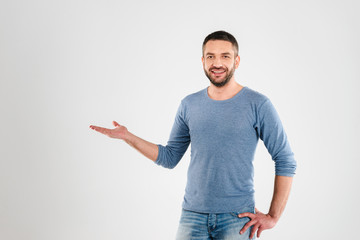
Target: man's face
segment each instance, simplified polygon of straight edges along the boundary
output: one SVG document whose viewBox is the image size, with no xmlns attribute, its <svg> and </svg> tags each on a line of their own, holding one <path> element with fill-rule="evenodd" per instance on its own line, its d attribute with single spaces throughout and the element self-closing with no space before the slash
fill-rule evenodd
<svg viewBox="0 0 360 240">
<path fill-rule="evenodd" d="M 211 40 L 206 43 L 203 54 L 202 61 L 205 74 L 209 79 L 211 83 L 218 87 L 221 87 L 227 84 L 233 76 L 235 70 L 238 66 L 240 61 L 240 57 L 235 55 L 234 49 L 231 42 L 220 40 Z"/>
</svg>

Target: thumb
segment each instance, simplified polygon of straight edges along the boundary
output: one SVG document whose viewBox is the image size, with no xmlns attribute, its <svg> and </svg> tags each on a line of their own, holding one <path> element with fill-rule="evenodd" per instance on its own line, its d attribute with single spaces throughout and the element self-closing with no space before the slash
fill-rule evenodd
<svg viewBox="0 0 360 240">
<path fill-rule="evenodd" d="M 113 125 L 116 127 L 119 127 L 121 125 L 115 121 L 113 121 Z"/>
</svg>

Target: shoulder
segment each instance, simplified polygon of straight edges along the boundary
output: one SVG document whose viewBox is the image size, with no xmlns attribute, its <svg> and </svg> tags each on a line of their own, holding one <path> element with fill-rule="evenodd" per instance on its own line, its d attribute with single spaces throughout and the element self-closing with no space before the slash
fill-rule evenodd
<svg viewBox="0 0 360 240">
<path fill-rule="evenodd" d="M 189 119 L 187 118 L 189 110 L 190 109 L 192 109 L 192 106 L 198 106 L 200 101 L 201 102 L 204 98 L 204 95 L 207 88 L 203 89 L 194 93 L 192 93 L 188 95 L 182 99 L 180 105 L 178 109 L 178 113 L 177 114 L 181 116 L 185 119 Z"/>
<path fill-rule="evenodd" d="M 280 120 L 274 105 L 273 104 L 269 98 L 263 94 L 253 90 L 247 92 L 249 92 L 249 98 L 253 99 L 253 109 L 255 110 L 255 114 L 259 120 L 266 122 L 267 121 L 279 122 Z"/>
<path fill-rule="evenodd" d="M 264 94 L 250 88 L 246 87 L 245 87 L 243 96 L 245 97 L 242 99 L 247 99 L 242 103 L 244 104 L 250 108 L 256 119 L 269 113 L 269 111 L 272 112 L 275 110 L 269 98 L 265 95 Z"/>
<path fill-rule="evenodd" d="M 263 94 L 259 92 L 248 87 L 244 87 L 244 95 L 249 102 L 253 104 L 260 105 L 264 104 L 265 102 L 269 101 L 269 98 Z"/>
<path fill-rule="evenodd" d="M 185 105 L 194 103 L 195 102 L 201 101 L 204 97 L 206 93 L 207 89 L 208 88 L 205 88 L 201 90 L 190 94 L 183 98 L 182 100 L 182 104 L 186 104 Z"/>
</svg>

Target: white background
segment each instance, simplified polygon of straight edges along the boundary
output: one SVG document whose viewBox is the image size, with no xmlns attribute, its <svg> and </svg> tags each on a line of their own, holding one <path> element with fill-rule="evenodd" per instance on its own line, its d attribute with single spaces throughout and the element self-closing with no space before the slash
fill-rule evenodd
<svg viewBox="0 0 360 240">
<path fill-rule="evenodd" d="M 203 72 L 201 61 L 201 44 L 206 35 L 217 30 L 227 30 L 239 41 L 241 62 L 236 74 L 236 81 L 268 96 L 275 106 L 283 122 L 298 163 L 298 168 L 289 202 L 281 219 L 274 229 L 263 232 L 262 239 L 356 239 L 359 222 L 359 174 L 360 150 L 358 142 L 360 114 L 359 99 L 360 30 L 359 2 L 354 0 L 252 1 L 109 1 L 79 0 L 47 1 L 3 0 L 0 4 L 0 127 L 0 240 L 149 239 L 163 240 L 174 239 L 179 220 L 189 160 L 189 150 L 178 166 L 172 170 L 161 168 L 121 141 L 108 138 L 90 129 L 91 124 L 109 127 L 114 119 L 134 133 L 154 143 L 166 144 L 178 105 L 183 97 L 206 87 L 209 83 Z M 274 164 L 260 141 L 255 161 L 255 180 L 257 207 L 266 213 L 271 200 L 273 186 Z"/>
</svg>

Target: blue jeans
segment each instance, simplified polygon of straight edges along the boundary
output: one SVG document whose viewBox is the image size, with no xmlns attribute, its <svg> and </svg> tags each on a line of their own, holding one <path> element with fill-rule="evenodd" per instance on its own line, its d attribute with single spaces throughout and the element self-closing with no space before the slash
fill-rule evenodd
<svg viewBox="0 0 360 240">
<path fill-rule="evenodd" d="M 201 213 L 185 210 L 183 208 L 181 216 L 180 222 L 176 238 L 176 240 L 244 240 L 249 240 L 250 234 L 252 227 L 251 227 L 244 233 L 240 235 L 240 231 L 246 223 L 250 221 L 250 218 L 240 218 L 237 216 L 239 213 L 248 212 L 255 213 L 254 207 L 246 207 L 240 212 L 235 212 L 215 214 Z"/>
</svg>

